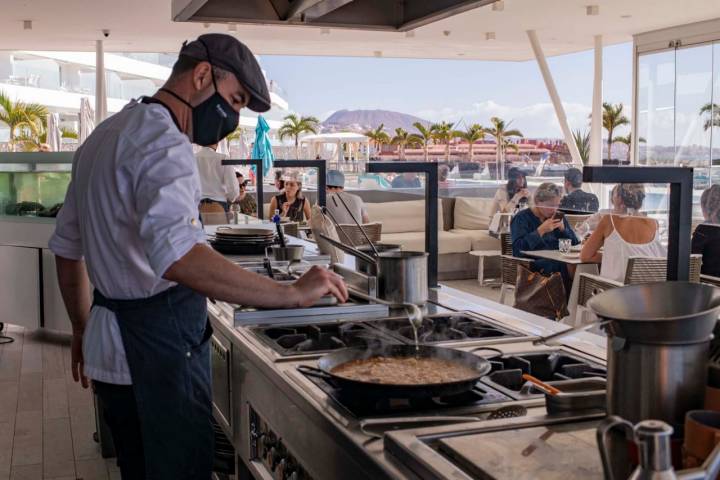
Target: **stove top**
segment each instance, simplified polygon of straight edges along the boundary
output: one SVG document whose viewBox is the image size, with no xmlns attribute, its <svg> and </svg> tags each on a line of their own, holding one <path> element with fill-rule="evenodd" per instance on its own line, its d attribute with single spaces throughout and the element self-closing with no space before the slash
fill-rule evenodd
<svg viewBox="0 0 720 480">
<path fill-rule="evenodd" d="M 428 344 L 434 344 L 453 341 L 498 339 L 521 336 L 519 334 L 486 321 L 479 317 L 463 313 L 452 313 L 450 314 L 439 314 L 426 316 L 418 332 L 418 338 L 421 343 Z M 413 331 L 406 318 L 392 318 L 372 321 L 372 325 L 404 341 L 414 341 Z"/>
<path fill-rule="evenodd" d="M 552 351 L 548 352 L 512 354 L 489 358 L 492 368 L 491 372 L 480 381 L 506 394 L 515 399 L 524 399 L 542 396 L 542 392 L 523 379 L 522 374 L 527 373 L 543 381 L 548 381 L 607 376 L 605 367 L 591 362 L 563 351 Z"/>
<path fill-rule="evenodd" d="M 341 390 L 336 388 L 327 380 L 309 375 L 299 369 L 302 374 L 329 396 L 332 400 L 345 414 L 357 418 L 362 418 L 372 416 L 406 414 L 421 414 L 427 412 L 441 412 L 462 407 L 473 407 L 504 402 L 513 401 L 510 397 L 488 386 L 478 382 L 472 390 L 455 395 L 425 399 L 401 398 L 377 398 L 343 394 Z"/>
<path fill-rule="evenodd" d="M 394 339 L 383 334 L 363 323 L 347 322 L 339 323 L 261 327 L 255 327 L 251 329 L 262 341 L 284 357 L 288 357 L 312 353 L 324 353 L 347 347 L 375 347 L 385 343 L 393 343 Z"/>
</svg>

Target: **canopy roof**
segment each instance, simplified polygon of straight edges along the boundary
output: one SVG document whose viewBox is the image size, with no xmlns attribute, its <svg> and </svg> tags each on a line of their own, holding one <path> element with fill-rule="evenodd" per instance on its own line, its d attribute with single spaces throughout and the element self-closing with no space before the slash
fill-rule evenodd
<svg viewBox="0 0 720 480">
<path fill-rule="evenodd" d="M 533 58 L 525 31 L 535 29 L 547 55 L 556 55 L 589 49 L 593 47 L 593 35 L 603 34 L 605 44 L 630 41 L 633 34 L 720 17 L 720 1 L 715 0 L 588 0 L 504 0 L 502 9 L 489 5 L 467 11 L 417 28 L 408 32 L 351 30 L 324 27 L 209 24 L 172 22 L 172 14 L 196 0 L 173 0 L 175 8 L 171 10 L 171 0 L 72 0 L 61 2 L 54 0 L 4 0 L 0 26 L 0 45 L 6 50 L 56 50 L 93 51 L 96 39 L 104 39 L 103 30 L 109 30 L 104 49 L 109 52 L 177 52 L 182 41 L 210 31 L 229 32 L 235 34 L 259 54 L 361 56 L 524 61 Z M 586 7 L 594 1 L 599 5 L 598 15 L 588 15 Z M 24 29 L 24 20 L 32 20 L 32 29 Z"/>
</svg>

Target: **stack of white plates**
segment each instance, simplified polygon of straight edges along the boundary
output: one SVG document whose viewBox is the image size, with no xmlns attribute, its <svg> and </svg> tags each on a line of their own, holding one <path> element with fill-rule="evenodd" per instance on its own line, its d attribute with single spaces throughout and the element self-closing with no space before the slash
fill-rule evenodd
<svg viewBox="0 0 720 480">
<path fill-rule="evenodd" d="M 265 253 L 265 248 L 273 244 L 275 240 L 275 234 L 274 230 L 268 229 L 233 227 L 218 227 L 214 238 L 211 238 L 210 243 L 215 249 L 222 253 L 241 255 L 253 255 Z"/>
</svg>

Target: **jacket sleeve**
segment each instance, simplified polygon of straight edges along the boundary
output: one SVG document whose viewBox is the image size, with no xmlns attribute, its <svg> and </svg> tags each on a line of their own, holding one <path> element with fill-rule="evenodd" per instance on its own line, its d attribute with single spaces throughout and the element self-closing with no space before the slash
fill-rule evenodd
<svg viewBox="0 0 720 480">
<path fill-rule="evenodd" d="M 522 251 L 531 251 L 544 249 L 545 245 L 544 241 L 535 228 L 522 216 L 518 215 L 513 220 L 511 224 L 511 232 L 513 256 L 522 257 Z"/>
</svg>

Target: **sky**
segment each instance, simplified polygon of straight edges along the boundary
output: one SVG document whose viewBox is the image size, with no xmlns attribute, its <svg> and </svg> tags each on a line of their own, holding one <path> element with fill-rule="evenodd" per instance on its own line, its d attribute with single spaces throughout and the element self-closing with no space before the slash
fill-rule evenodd
<svg viewBox="0 0 720 480">
<path fill-rule="evenodd" d="M 427 120 L 487 124 L 491 116 L 499 116 L 510 122 L 528 138 L 560 138 L 562 134 L 536 62 L 497 62 L 462 60 L 426 60 L 379 58 L 266 56 L 261 56 L 261 63 L 270 78 L 276 81 L 286 92 L 291 109 L 303 115 L 314 115 L 323 120 L 334 111 L 342 109 L 386 109 L 415 115 Z M 548 58 L 548 62 L 565 109 L 571 128 L 588 128 L 588 116 L 591 110 L 594 53 L 590 51 Z M 629 117 L 632 85 L 632 43 L 604 47 L 603 58 L 603 100 L 614 103 L 623 102 Z"/>
</svg>

